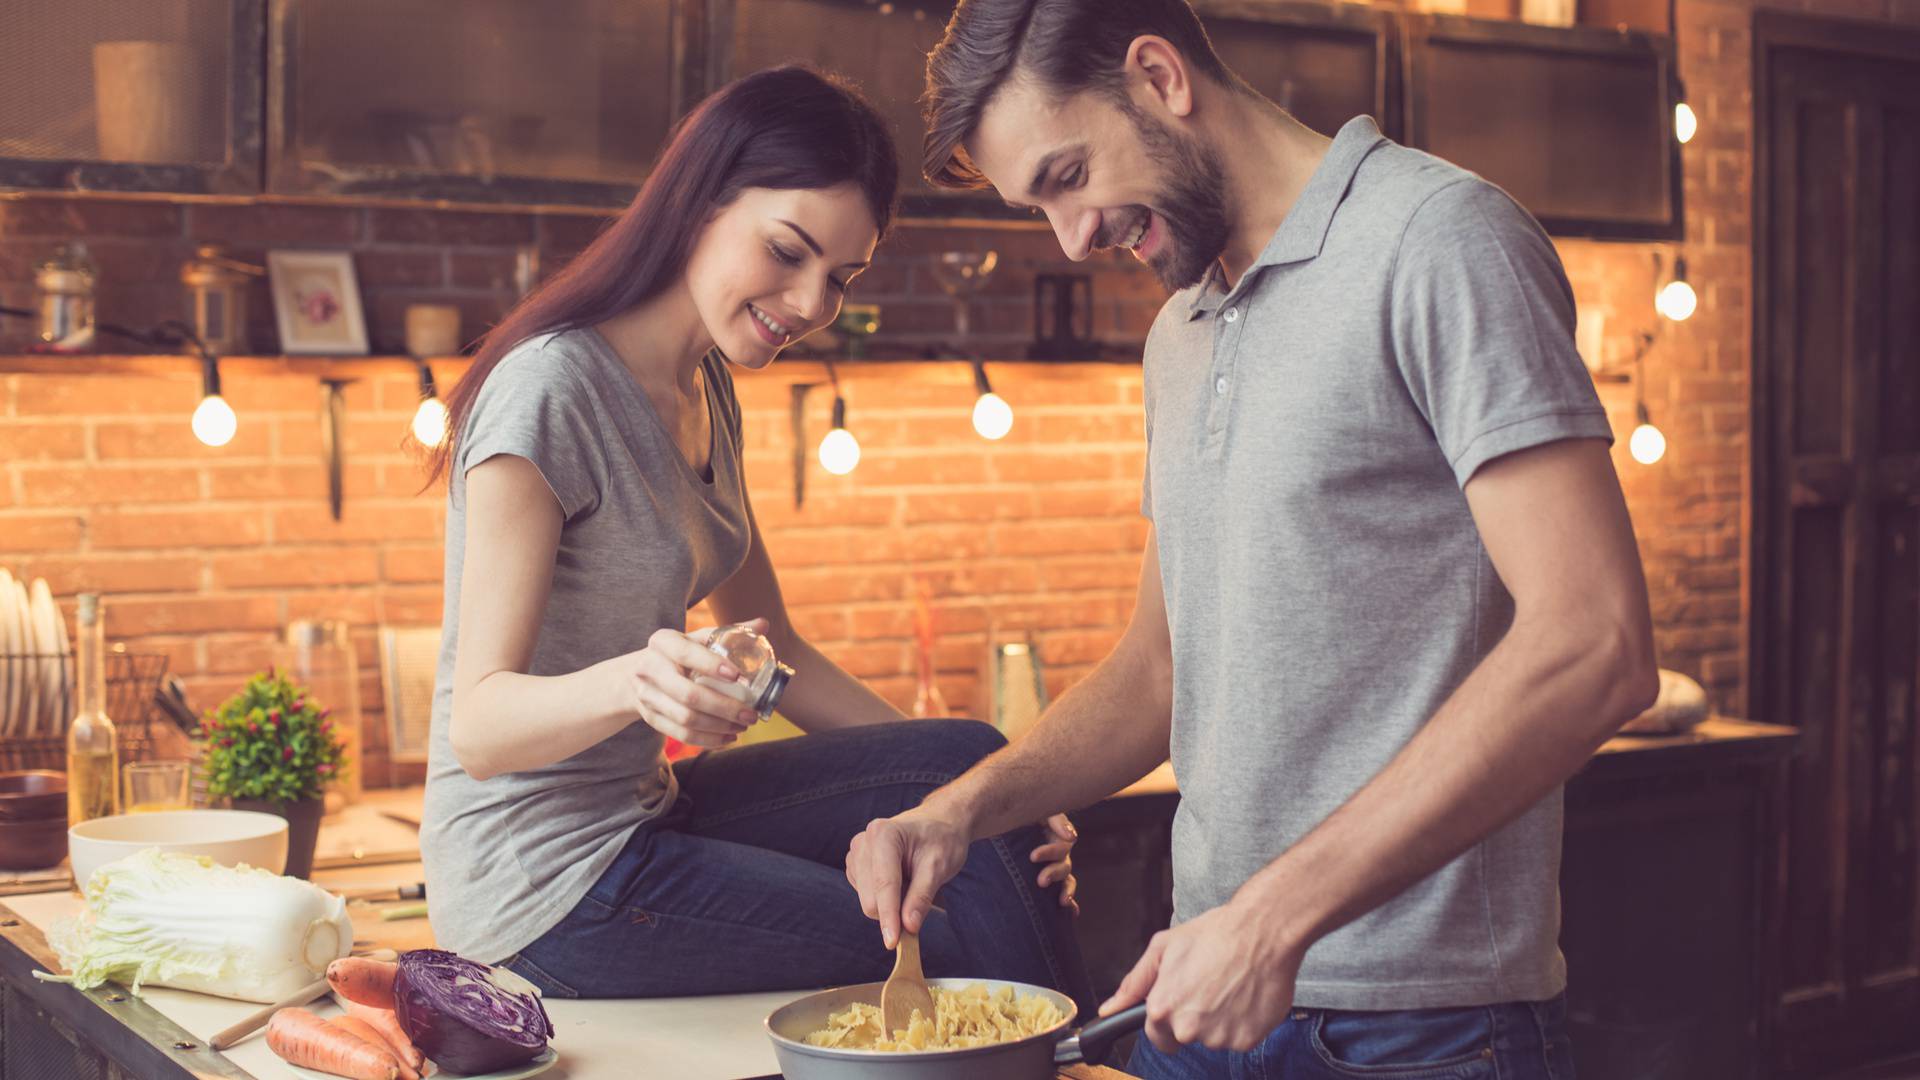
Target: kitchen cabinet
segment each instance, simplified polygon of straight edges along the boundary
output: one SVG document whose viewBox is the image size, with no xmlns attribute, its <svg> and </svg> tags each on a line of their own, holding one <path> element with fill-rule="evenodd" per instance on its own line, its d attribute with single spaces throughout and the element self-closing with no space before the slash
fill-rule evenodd
<svg viewBox="0 0 1920 1080">
<path fill-rule="evenodd" d="M 1798 736 L 1789 728 L 1714 718 L 1684 736 L 1622 736 L 1610 741 L 1566 787 L 1565 834 L 1561 867 L 1562 947 L 1569 966 L 1568 1020 L 1579 1076 L 1644 1080 L 1737 1080 L 1765 1075 L 1769 988 L 1777 985 L 1778 863 L 1787 763 Z M 1172 912 L 1171 822 L 1180 798 L 1165 767 L 1161 773 L 1073 816 L 1081 835 L 1074 854 L 1082 915 L 1077 927 L 1097 995 L 1110 994 Z"/>
<path fill-rule="evenodd" d="M 203 194 L 245 194 L 259 191 L 262 115 L 264 0 L 99 0 L 81 5 L 54 0 L 12 0 L 0 7 L 0 188 Z"/>
<path fill-rule="evenodd" d="M 1405 16 L 1402 21 L 1406 142 L 1475 172 L 1502 187 L 1555 235 L 1644 240 L 1678 240 L 1684 237 L 1680 149 L 1673 130 L 1673 107 L 1679 100 L 1673 39 L 1632 31 L 1554 28 L 1442 16 Z"/>
<path fill-rule="evenodd" d="M 618 206 L 630 201 L 673 122 L 699 93 L 702 75 L 697 46 L 702 7 L 688 0 L 554 0 L 535 5 L 504 0 L 273 0 L 269 33 L 267 189 L 276 193 L 419 198 L 454 202 Z"/>
<path fill-rule="evenodd" d="M 1397 59 L 1398 41 L 1392 12 L 1350 4 L 1335 7 L 1324 4 L 1259 2 L 1255 0 L 1201 0 L 1196 5 L 1218 55 L 1261 95 L 1281 106 L 1313 130 L 1330 136 L 1355 115 L 1370 115 L 1389 137 L 1400 138 Z"/>
</svg>

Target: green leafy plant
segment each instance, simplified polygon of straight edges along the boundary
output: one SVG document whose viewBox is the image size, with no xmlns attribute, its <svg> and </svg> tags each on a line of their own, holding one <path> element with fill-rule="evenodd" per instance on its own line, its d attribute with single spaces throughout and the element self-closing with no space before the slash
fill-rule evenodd
<svg viewBox="0 0 1920 1080">
<path fill-rule="evenodd" d="M 347 764 L 341 739 L 335 734 L 329 712 L 311 700 L 308 691 L 274 669 L 252 676 L 245 688 L 205 715 L 200 726 L 208 793 L 211 797 L 294 802 L 321 796 L 324 785 L 340 777 Z"/>
</svg>

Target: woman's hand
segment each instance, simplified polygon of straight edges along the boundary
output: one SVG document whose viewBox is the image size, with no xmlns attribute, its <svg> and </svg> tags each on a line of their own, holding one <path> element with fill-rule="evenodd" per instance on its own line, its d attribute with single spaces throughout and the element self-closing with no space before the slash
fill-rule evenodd
<svg viewBox="0 0 1920 1080">
<path fill-rule="evenodd" d="M 1077 830 L 1064 814 L 1055 814 L 1044 823 L 1048 837 L 1047 842 L 1034 849 L 1030 856 L 1032 862 L 1046 864 L 1038 876 L 1037 883 L 1042 889 L 1061 882 L 1060 904 L 1070 908 L 1076 918 L 1081 912 L 1076 898 L 1077 881 L 1072 872 L 1071 850 L 1078 837 Z"/>
<path fill-rule="evenodd" d="M 688 635 L 664 628 L 654 632 L 645 648 L 615 659 L 612 663 L 620 679 L 619 700 L 656 731 L 692 746 L 711 748 L 728 746 L 758 718 L 757 713 L 739 700 L 719 690 L 694 681 L 702 677 L 731 684 L 743 674 L 704 644 L 710 629 Z M 755 627 L 764 633 L 764 623 Z"/>
</svg>

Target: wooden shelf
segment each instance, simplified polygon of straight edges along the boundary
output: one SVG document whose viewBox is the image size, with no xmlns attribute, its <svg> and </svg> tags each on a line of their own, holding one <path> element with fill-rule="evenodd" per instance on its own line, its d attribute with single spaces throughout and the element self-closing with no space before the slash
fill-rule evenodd
<svg viewBox="0 0 1920 1080">
<path fill-rule="evenodd" d="M 199 376 L 201 362 L 194 356 L 179 354 L 139 355 L 81 354 L 0 354 L 0 374 L 83 376 L 106 375 Z M 308 356 L 226 356 L 218 359 L 222 378 L 300 375 L 323 379 L 347 379 L 379 375 L 412 375 L 418 361 L 404 356 L 326 357 Z M 960 359 L 836 359 L 832 361 L 843 379 L 854 373 L 883 370 L 888 380 L 940 383 L 971 378 L 971 361 Z M 1006 374 L 1021 379 L 1077 379 L 1093 372 L 1140 369 L 1137 361 L 1092 361 L 1048 362 L 986 359 L 994 379 Z M 735 379 L 775 378 L 795 382 L 825 381 L 828 376 L 824 358 L 785 358 L 758 372 L 734 368 Z M 472 360 L 468 356 L 427 358 L 437 377 L 460 376 Z"/>
</svg>

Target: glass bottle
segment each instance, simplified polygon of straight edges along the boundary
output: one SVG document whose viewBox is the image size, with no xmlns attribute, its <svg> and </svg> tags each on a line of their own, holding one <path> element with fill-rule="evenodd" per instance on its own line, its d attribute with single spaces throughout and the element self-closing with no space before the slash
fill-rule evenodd
<svg viewBox="0 0 1920 1080">
<path fill-rule="evenodd" d="M 91 593 L 79 595 L 76 625 L 78 670 L 76 678 L 79 706 L 67 733 L 68 817 L 70 827 L 95 818 L 115 815 L 120 812 L 119 762 L 116 727 L 106 714 L 104 617 L 99 596 Z"/>
<path fill-rule="evenodd" d="M 710 687 L 737 699 L 755 710 L 761 719 L 766 719 L 774 710 L 794 672 L 792 668 L 779 662 L 769 641 L 746 623 L 717 628 L 708 638 L 707 647 L 727 660 L 741 673 L 741 678 L 732 682 L 726 682 L 704 675 L 695 680 L 698 684 Z"/>
<path fill-rule="evenodd" d="M 48 351 L 75 352 L 90 348 L 95 337 L 94 286 L 97 270 L 83 243 L 75 242 L 64 246 L 34 269 L 38 295 L 41 348 Z"/>
<path fill-rule="evenodd" d="M 327 712 L 333 734 L 340 740 L 344 753 L 343 771 L 325 784 L 326 813 L 335 813 L 348 804 L 358 803 L 364 795 L 363 727 L 357 659 L 352 644 L 349 625 L 341 621 L 295 620 L 288 625 L 279 659 L 296 682 L 308 688 L 310 701 Z"/>
</svg>

